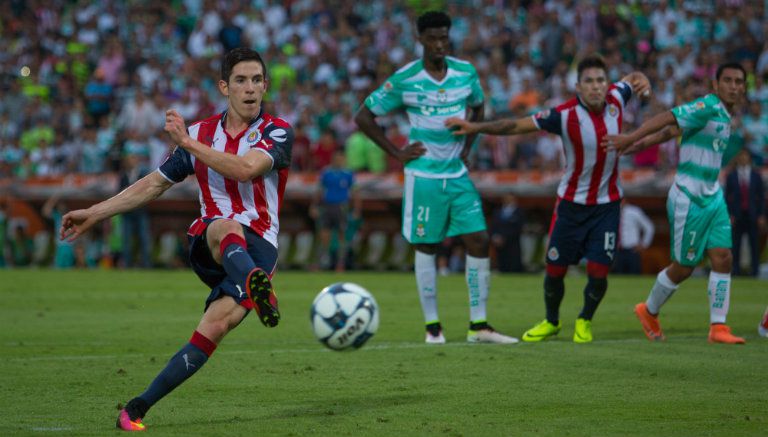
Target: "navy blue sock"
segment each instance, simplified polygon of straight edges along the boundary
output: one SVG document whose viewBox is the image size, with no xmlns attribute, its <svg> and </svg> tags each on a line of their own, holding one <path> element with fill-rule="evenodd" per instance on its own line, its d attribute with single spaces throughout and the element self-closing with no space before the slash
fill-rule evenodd
<svg viewBox="0 0 768 437">
<path fill-rule="evenodd" d="M 248 253 L 245 239 L 236 234 L 229 234 L 223 238 L 220 245 L 221 263 L 228 276 L 238 285 L 243 287 L 242 291 L 246 291 L 246 282 L 248 275 L 256 266 L 252 258 Z"/>
<path fill-rule="evenodd" d="M 157 376 L 145 391 L 138 398 L 145 402 L 146 408 L 143 412 L 145 414 L 148 409 L 190 377 L 206 363 L 209 357 L 216 348 L 216 344 L 195 330 L 190 342 L 183 347 L 171 358 L 166 366 Z"/>
<path fill-rule="evenodd" d="M 551 323 L 555 325 L 559 324 L 559 308 L 564 295 L 564 281 L 563 277 L 558 277 L 547 274 L 546 273 L 544 283 L 544 293 L 546 312 L 546 319 Z"/>
<path fill-rule="evenodd" d="M 597 308 L 606 293 L 607 287 L 607 278 L 597 278 L 590 276 L 584 290 L 584 305 L 579 317 L 588 320 L 592 319 Z"/>
</svg>

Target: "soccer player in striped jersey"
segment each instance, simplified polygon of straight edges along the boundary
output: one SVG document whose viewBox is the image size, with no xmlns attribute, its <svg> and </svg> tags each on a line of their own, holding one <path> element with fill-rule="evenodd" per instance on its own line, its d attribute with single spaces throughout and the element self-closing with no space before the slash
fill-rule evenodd
<svg viewBox="0 0 768 437">
<path fill-rule="evenodd" d="M 575 323 L 574 342 L 587 343 L 592 341 L 592 318 L 607 289 L 607 278 L 616 248 L 622 192 L 618 176 L 618 153 L 599 147 L 601 140 L 607 135 L 620 133 L 625 106 L 633 94 L 646 95 L 650 89 L 649 81 L 642 73 L 633 72 L 612 85 L 608 82 L 606 65 L 600 56 L 590 56 L 581 60 L 577 67 L 576 97 L 558 106 L 529 117 L 474 123 L 458 118 L 449 118 L 445 124 L 454 129 L 454 135 L 470 135 L 481 133 L 496 135 L 516 135 L 542 130 L 561 136 L 568 164 L 557 191 L 557 200 L 550 229 L 544 290 L 546 318 L 524 333 L 523 340 L 529 342 L 539 342 L 557 334 L 561 329 L 559 309 L 565 291 L 563 279 L 569 266 L 586 257 L 588 279 L 584 292 L 584 305 Z"/>
<path fill-rule="evenodd" d="M 467 116 L 473 120 L 482 119 L 484 96 L 475 68 L 469 62 L 448 56 L 451 18 L 443 12 L 429 11 L 417 18 L 418 38 L 423 47 L 423 57 L 407 64 L 386 80 L 383 85 L 366 98 L 355 118 L 360 129 L 380 147 L 403 163 L 405 176 L 402 234 L 415 249 L 415 265 L 416 281 L 426 325 L 426 343 L 441 344 L 446 342 L 438 316 L 435 258 L 438 246 L 447 236 L 460 236 L 467 249 L 466 266 L 466 280 L 469 292 L 470 320 L 467 342 L 518 343 L 518 339 L 503 335 L 493 329 L 486 319 L 486 303 L 489 292 L 490 265 L 489 260 L 489 240 L 480 197 L 469 176 L 464 162 L 477 135 L 455 138 L 443 123 L 449 116 Z M 404 108 L 411 125 L 409 145 L 401 150 L 389 140 L 374 118 Z"/>
<path fill-rule="evenodd" d="M 142 419 L 152 406 L 202 367 L 225 336 L 242 322 L 251 309 L 255 309 L 261 323 L 269 327 L 277 326 L 280 316 L 276 299 L 270 280 L 276 266 L 277 254 L 278 211 L 284 191 L 290 162 L 293 134 L 289 123 L 262 111 L 262 99 L 267 88 L 265 63 L 257 52 L 243 47 L 227 52 L 222 63 L 219 91 L 229 99 L 227 111 L 186 127 L 184 121 L 175 110 L 167 110 L 165 129 L 177 147 L 159 169 L 136 182 L 115 196 L 89 208 L 70 212 L 64 216 L 60 234 L 62 239 L 74 240 L 101 220 L 136 208 L 158 197 L 174 184 L 183 181 L 188 175 L 195 175 L 200 191 L 201 216 L 189 228 L 190 262 L 196 274 L 211 290 L 205 305 L 205 311 L 190 340 L 172 358 L 143 393 L 129 401 L 119 414 L 116 427 L 128 431 L 144 431 Z"/>
<path fill-rule="evenodd" d="M 680 156 L 674 181 L 668 195 L 667 210 L 670 227 L 671 255 L 672 263 L 659 273 L 646 302 L 635 305 L 635 311 L 649 340 L 665 340 L 658 318 L 661 307 L 702 260 L 706 252 L 712 269 L 709 276 L 708 291 L 710 306 L 710 329 L 708 338 L 711 343 L 744 344 L 744 339 L 733 335 L 726 323 L 730 297 L 732 258 L 731 247 L 732 243 L 731 226 L 728 210 L 718 179 L 724 153 L 728 146 L 731 132 L 731 113 L 745 95 L 746 70 L 739 63 L 727 63 L 719 66 L 713 84 L 714 92 L 652 117 L 631 133 L 606 137 L 603 142 L 606 147 L 624 153 L 632 153 L 681 135 Z"/>
</svg>

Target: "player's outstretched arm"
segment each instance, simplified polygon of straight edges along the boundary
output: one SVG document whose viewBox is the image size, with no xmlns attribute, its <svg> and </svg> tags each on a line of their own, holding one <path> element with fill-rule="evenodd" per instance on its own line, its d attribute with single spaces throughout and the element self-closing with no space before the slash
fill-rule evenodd
<svg viewBox="0 0 768 437">
<path fill-rule="evenodd" d="M 176 144 L 184 149 L 218 173 L 226 178 L 246 182 L 267 173 L 272 169 L 273 161 L 267 154 L 252 150 L 241 156 L 217 151 L 192 138 L 188 133 L 184 120 L 176 110 L 167 110 L 166 115 L 166 121 L 165 130 Z"/>
<path fill-rule="evenodd" d="M 355 121 L 360 130 L 373 141 L 379 147 L 403 163 L 416 159 L 426 153 L 426 149 L 421 142 L 417 142 L 410 144 L 401 150 L 388 139 L 384 131 L 375 121 L 375 116 L 367 106 L 361 105 L 355 116 Z"/>
<path fill-rule="evenodd" d="M 628 148 L 649 135 L 659 133 L 667 127 L 672 127 L 677 128 L 677 121 L 671 111 L 665 111 L 651 118 L 645 122 L 637 129 L 630 133 L 615 135 L 611 135 L 605 136 L 601 142 L 601 146 L 609 149 L 613 149 L 621 153 L 625 153 Z M 648 144 L 644 147 L 648 147 L 653 144 Z M 642 149 L 636 149 L 635 152 Z"/>
<path fill-rule="evenodd" d="M 676 126 L 667 126 L 660 131 L 647 135 L 620 152 L 620 154 L 625 155 L 633 154 L 646 149 L 651 146 L 663 143 L 673 138 L 679 137 L 682 133 L 682 130 Z"/>
<path fill-rule="evenodd" d="M 538 130 L 538 128 L 531 117 L 527 117 L 516 119 L 511 119 L 507 118 L 493 121 L 481 122 L 473 122 L 455 117 L 451 117 L 445 121 L 445 125 L 452 130 L 452 135 L 475 135 L 479 133 L 494 135 L 516 135 L 528 133 Z"/>
<path fill-rule="evenodd" d="M 103 220 L 115 215 L 135 209 L 162 195 L 173 184 L 156 171 L 144 177 L 111 198 L 96 204 L 86 209 L 82 209 L 69 212 L 63 216 L 59 239 L 73 241 L 83 234 L 96 224 Z"/>
</svg>

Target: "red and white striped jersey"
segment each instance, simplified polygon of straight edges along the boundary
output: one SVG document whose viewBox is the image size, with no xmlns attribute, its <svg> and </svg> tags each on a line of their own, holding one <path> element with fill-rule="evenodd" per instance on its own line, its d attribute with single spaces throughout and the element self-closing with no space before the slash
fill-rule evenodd
<svg viewBox="0 0 768 437">
<path fill-rule="evenodd" d="M 565 151 L 566 161 L 566 170 L 558 187 L 558 197 L 575 203 L 586 205 L 603 204 L 619 200 L 624 196 L 618 177 L 618 168 L 619 156 L 614 150 L 607 151 L 599 146 L 603 136 L 620 134 L 625 106 L 633 94 L 630 85 L 624 82 L 618 82 L 610 86 L 606 98 L 606 104 L 602 113 L 591 113 L 577 96 L 559 106 L 541 112 L 533 116 L 533 120 L 538 128 L 561 136 Z"/>
<path fill-rule="evenodd" d="M 262 112 L 242 133 L 232 138 L 224 129 L 226 112 L 192 124 L 187 130 L 191 137 L 217 151 L 241 156 L 253 149 L 266 154 L 274 161 L 271 171 L 250 181 L 242 182 L 226 178 L 178 146 L 158 170 L 167 180 L 177 184 L 194 173 L 199 185 L 199 199 L 201 207 L 201 216 L 189 228 L 189 235 L 198 235 L 204 228 L 203 219 L 229 218 L 249 227 L 276 247 L 279 228 L 278 215 L 286 185 L 291 156 L 291 148 L 294 136 L 291 126 L 284 120 Z"/>
</svg>

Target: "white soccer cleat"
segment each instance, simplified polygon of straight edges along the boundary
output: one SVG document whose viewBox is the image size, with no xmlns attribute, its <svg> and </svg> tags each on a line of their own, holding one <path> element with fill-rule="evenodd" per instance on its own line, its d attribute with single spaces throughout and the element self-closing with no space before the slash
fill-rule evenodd
<svg viewBox="0 0 768 437">
<path fill-rule="evenodd" d="M 518 338 L 505 335 L 498 332 L 491 328 L 487 329 L 469 330 L 467 336 L 467 342 L 472 343 L 482 343 L 505 344 L 515 344 L 519 342 Z"/>
<path fill-rule="evenodd" d="M 430 344 L 445 344 L 446 340 L 441 330 L 438 335 L 434 336 L 428 332 L 426 333 L 425 342 L 425 343 Z"/>
</svg>

